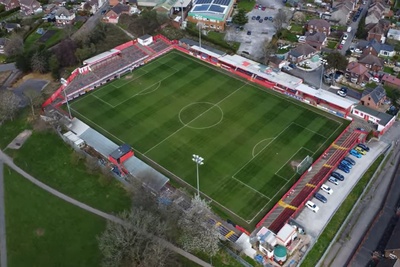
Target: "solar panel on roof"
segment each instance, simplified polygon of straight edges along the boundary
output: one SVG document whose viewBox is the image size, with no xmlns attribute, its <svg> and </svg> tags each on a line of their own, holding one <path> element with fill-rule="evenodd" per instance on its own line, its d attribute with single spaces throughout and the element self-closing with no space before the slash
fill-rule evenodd
<svg viewBox="0 0 400 267">
<path fill-rule="evenodd" d="M 194 12 L 205 11 L 208 9 L 210 5 L 198 5 L 200 6 L 195 6 L 194 10 L 193 10 Z"/>
<path fill-rule="evenodd" d="M 209 4 L 213 1 L 211 0 L 197 0 L 196 3 L 197 4 Z"/>
<path fill-rule="evenodd" d="M 228 6 L 230 2 L 230 0 L 215 0 L 213 4 L 224 5 L 224 6 Z"/>
<path fill-rule="evenodd" d="M 211 5 L 209 9 L 209 11 L 220 13 L 224 13 L 225 8 L 218 5 Z"/>
</svg>

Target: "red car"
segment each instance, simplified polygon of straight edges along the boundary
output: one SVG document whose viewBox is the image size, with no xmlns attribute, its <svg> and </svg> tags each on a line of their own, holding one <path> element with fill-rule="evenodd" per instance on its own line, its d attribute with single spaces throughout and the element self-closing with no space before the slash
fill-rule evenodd
<svg viewBox="0 0 400 267">
<path fill-rule="evenodd" d="M 257 3 L 254 8 L 254 9 L 258 9 L 259 7 L 259 5 Z"/>
<path fill-rule="evenodd" d="M 266 7 L 264 6 L 262 6 L 262 11 L 265 11 L 266 9 Z"/>
<path fill-rule="evenodd" d="M 343 45 L 341 43 L 338 47 L 338 49 L 342 49 L 343 47 Z"/>
</svg>

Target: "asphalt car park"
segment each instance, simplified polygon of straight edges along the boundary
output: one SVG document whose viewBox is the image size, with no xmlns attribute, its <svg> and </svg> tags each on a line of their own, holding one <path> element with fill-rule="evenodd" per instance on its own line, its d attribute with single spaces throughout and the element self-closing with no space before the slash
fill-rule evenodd
<svg viewBox="0 0 400 267">
<path fill-rule="evenodd" d="M 325 180 L 324 183 L 332 189 L 334 193 L 329 194 L 320 189 L 316 191 L 326 197 L 328 203 L 323 203 L 312 196 L 309 200 L 317 205 L 319 209 L 317 213 L 315 213 L 308 208 L 304 208 L 295 219 L 299 224 L 303 226 L 308 234 L 315 240 L 323 230 L 333 215 L 358 181 L 373 162 L 387 146 L 387 143 L 375 141 L 368 144 L 370 151 L 366 155 L 359 158 L 350 155 L 346 155 L 356 162 L 348 174 L 336 169 L 334 170 L 336 171 L 344 176 L 344 181 L 339 181 L 337 186 Z"/>
</svg>

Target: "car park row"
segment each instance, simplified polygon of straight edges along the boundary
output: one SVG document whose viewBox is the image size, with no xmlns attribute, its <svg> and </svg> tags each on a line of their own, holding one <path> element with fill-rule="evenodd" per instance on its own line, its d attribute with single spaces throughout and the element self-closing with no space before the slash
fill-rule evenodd
<svg viewBox="0 0 400 267">
<path fill-rule="evenodd" d="M 327 181 L 336 186 L 340 185 L 340 181 L 345 181 L 345 176 L 338 171 L 346 173 L 350 173 L 350 172 L 354 165 L 356 165 L 356 160 L 351 157 L 353 157 L 357 159 L 361 159 L 363 155 L 365 155 L 370 150 L 367 145 L 359 143 L 354 148 L 349 151 L 349 155 L 343 158 L 340 162 L 337 167 L 338 170 L 333 171 Z M 315 193 L 313 197 L 317 200 L 323 203 L 328 203 L 328 198 L 323 193 L 323 192 L 328 195 L 332 195 L 334 191 L 328 184 L 323 184 L 320 191 Z M 316 214 L 320 208 L 312 201 L 310 200 L 306 202 L 306 207 L 313 211 Z"/>
</svg>

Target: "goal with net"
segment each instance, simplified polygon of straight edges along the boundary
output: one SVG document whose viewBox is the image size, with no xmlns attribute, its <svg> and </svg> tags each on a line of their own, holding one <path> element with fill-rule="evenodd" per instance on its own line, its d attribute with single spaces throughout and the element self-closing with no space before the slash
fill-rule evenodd
<svg viewBox="0 0 400 267">
<path fill-rule="evenodd" d="M 302 174 L 311 166 L 313 162 L 313 158 L 311 156 L 307 155 L 296 167 L 296 172 L 301 175 Z"/>
</svg>

